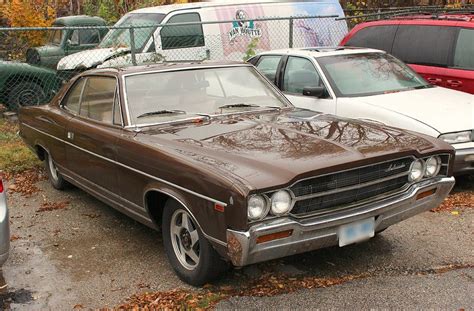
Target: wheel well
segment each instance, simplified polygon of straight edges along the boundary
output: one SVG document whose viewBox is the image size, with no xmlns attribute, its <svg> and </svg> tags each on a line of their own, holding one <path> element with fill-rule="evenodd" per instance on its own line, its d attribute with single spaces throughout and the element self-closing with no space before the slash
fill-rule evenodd
<svg viewBox="0 0 474 311">
<path fill-rule="evenodd" d="M 157 226 L 161 227 L 162 217 L 165 205 L 168 200 L 176 200 L 171 196 L 166 194 L 155 190 L 151 190 L 145 194 L 145 200 L 146 208 L 150 216 L 154 222 Z"/>
<path fill-rule="evenodd" d="M 45 160 L 47 151 L 41 146 L 40 145 L 36 145 L 35 147 L 36 153 L 38 157 L 41 161 L 44 161 Z"/>
<path fill-rule="evenodd" d="M 10 77 L 9 77 L 5 84 L 5 89 L 1 92 L 4 93 L 6 97 L 7 96 L 9 95 L 10 90 L 14 87 L 16 83 L 21 82 L 32 82 L 37 84 L 42 88 L 44 87 L 42 81 L 39 79 L 26 75 L 14 75 Z M 19 81 L 15 81 L 18 80 L 19 78 Z"/>
</svg>

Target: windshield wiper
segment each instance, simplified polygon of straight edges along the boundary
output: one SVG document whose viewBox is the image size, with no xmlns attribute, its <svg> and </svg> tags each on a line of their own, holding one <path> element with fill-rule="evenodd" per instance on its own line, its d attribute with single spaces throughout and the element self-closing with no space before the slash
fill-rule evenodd
<svg viewBox="0 0 474 311">
<path fill-rule="evenodd" d="M 145 113 L 138 116 L 137 118 L 140 118 L 148 116 L 156 115 L 173 114 L 186 114 L 186 112 L 181 110 L 157 110 L 159 111 L 154 111 Z"/>
<path fill-rule="evenodd" d="M 251 107 L 259 107 L 261 106 L 251 104 L 241 103 L 235 103 L 237 104 L 232 104 L 224 105 L 217 108 L 219 109 L 234 108 Z"/>
</svg>

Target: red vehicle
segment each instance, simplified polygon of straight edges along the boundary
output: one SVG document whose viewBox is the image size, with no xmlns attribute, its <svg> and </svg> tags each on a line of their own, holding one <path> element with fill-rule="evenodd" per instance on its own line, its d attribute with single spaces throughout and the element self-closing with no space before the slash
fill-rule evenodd
<svg viewBox="0 0 474 311">
<path fill-rule="evenodd" d="M 474 13 L 464 14 L 422 15 L 399 17 L 391 19 L 362 23 L 358 25 L 342 40 L 340 45 L 366 47 L 384 50 L 402 60 L 410 66 L 432 84 L 474 94 Z"/>
</svg>

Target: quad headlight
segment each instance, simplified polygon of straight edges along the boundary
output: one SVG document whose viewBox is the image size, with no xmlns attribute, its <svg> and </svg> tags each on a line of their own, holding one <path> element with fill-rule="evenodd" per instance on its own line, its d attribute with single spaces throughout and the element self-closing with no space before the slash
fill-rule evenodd
<svg viewBox="0 0 474 311">
<path fill-rule="evenodd" d="M 472 131 L 461 131 L 463 132 L 449 133 L 440 135 L 439 138 L 450 144 L 452 144 L 463 143 L 472 141 Z"/>
<path fill-rule="evenodd" d="M 287 214 L 291 209 L 292 205 L 292 200 L 291 196 L 289 192 L 284 190 L 282 190 L 275 192 L 271 197 L 271 213 L 276 216 L 279 216 Z"/>
<path fill-rule="evenodd" d="M 425 176 L 428 177 L 432 177 L 436 176 L 439 172 L 440 171 L 442 162 L 440 157 L 438 156 L 433 156 L 429 158 L 428 158 L 425 163 L 426 168 L 425 169 Z"/>
<path fill-rule="evenodd" d="M 410 182 L 415 182 L 420 181 L 423 177 L 425 173 L 425 164 L 423 160 L 419 159 L 418 159 L 411 163 L 409 174 L 408 178 Z"/>
<path fill-rule="evenodd" d="M 253 195 L 248 198 L 247 208 L 248 218 L 248 219 L 252 221 L 259 220 L 263 219 L 268 213 L 269 205 L 267 200 L 264 196 L 258 195 Z"/>
</svg>

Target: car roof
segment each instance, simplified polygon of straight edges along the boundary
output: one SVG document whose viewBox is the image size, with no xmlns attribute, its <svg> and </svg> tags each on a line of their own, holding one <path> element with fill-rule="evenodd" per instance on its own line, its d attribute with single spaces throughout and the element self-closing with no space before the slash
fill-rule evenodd
<svg viewBox="0 0 474 311">
<path fill-rule="evenodd" d="M 227 61 L 220 62 L 210 61 L 204 61 L 202 62 L 182 62 L 176 63 L 168 62 L 134 66 L 116 67 L 93 69 L 84 72 L 83 75 L 106 74 L 112 73 L 122 75 L 136 74 L 143 73 L 161 71 L 174 71 L 203 68 L 222 67 L 249 66 L 253 66 L 245 62 Z"/>
<path fill-rule="evenodd" d="M 342 47 L 319 47 L 299 48 L 295 48 L 276 50 L 268 51 L 257 54 L 260 55 L 275 55 L 273 54 L 290 55 L 302 56 L 311 57 L 319 57 L 341 55 L 357 54 L 366 53 L 387 53 L 380 50 L 368 48 L 363 48 L 340 46 Z"/>
<path fill-rule="evenodd" d="M 55 20 L 53 24 L 55 26 L 82 26 L 97 25 L 104 26 L 106 25 L 106 21 L 100 17 L 94 16 L 80 15 L 76 15 L 78 16 L 72 16 L 60 17 Z"/>
<path fill-rule="evenodd" d="M 206 8 L 213 7 L 228 6 L 247 5 L 267 3 L 272 3 L 276 2 L 273 0 L 237 1 L 233 0 L 229 1 L 224 1 L 220 1 L 200 2 L 184 3 L 164 5 L 150 7 L 139 9 L 129 12 L 133 14 L 136 13 L 156 13 L 167 14 L 174 11 L 192 9 Z M 283 3 L 286 2 L 303 2 L 306 0 L 299 0 L 295 1 L 278 1 Z"/>
<path fill-rule="evenodd" d="M 469 12 L 465 13 L 461 12 L 443 13 L 440 14 L 436 13 L 430 13 L 428 12 L 426 13 L 409 15 L 392 17 L 391 20 L 429 20 L 434 22 L 438 21 L 442 23 L 444 21 L 457 21 L 474 22 L 474 13 Z"/>
</svg>

